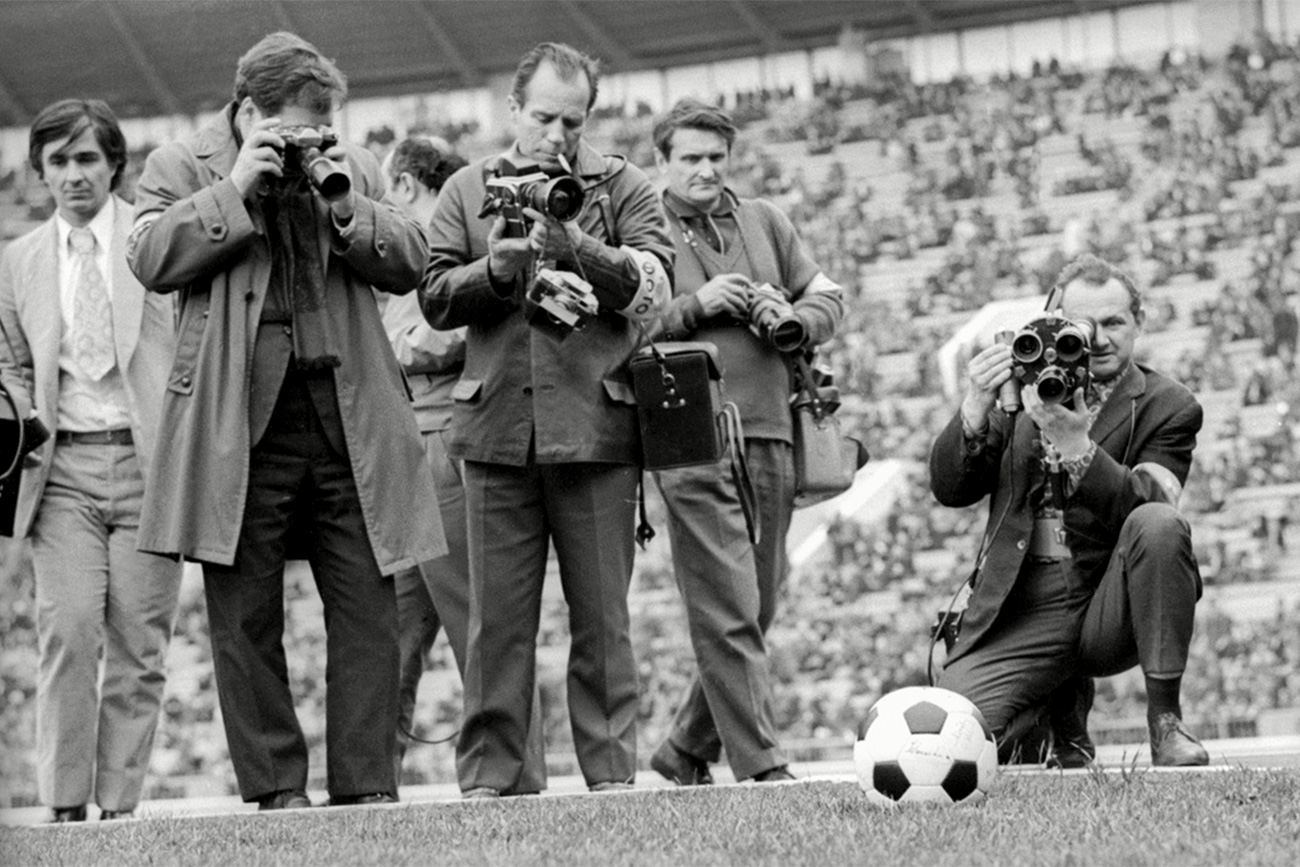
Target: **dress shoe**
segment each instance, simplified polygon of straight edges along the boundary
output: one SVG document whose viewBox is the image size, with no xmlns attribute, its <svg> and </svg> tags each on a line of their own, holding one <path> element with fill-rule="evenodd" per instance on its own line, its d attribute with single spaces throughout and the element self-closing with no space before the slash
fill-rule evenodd
<svg viewBox="0 0 1300 867">
<path fill-rule="evenodd" d="M 308 808 L 312 806 L 311 802 L 302 790 L 280 790 L 258 799 L 259 811 Z"/>
<path fill-rule="evenodd" d="M 51 817 L 49 821 L 52 823 L 58 823 L 81 822 L 86 820 L 87 814 L 87 809 L 85 805 L 70 807 L 57 807 L 53 808 Z"/>
<path fill-rule="evenodd" d="M 781 782 L 792 781 L 797 779 L 789 770 L 787 766 L 778 766 L 754 775 L 753 781 L 758 783 Z"/>
<path fill-rule="evenodd" d="M 501 797 L 500 791 L 496 788 L 485 786 L 481 786 L 465 790 L 462 794 L 462 799 L 497 799 Z"/>
<path fill-rule="evenodd" d="M 122 820 L 134 818 L 134 809 L 125 809 L 123 810 L 101 810 L 100 816 L 100 820 Z"/>
<path fill-rule="evenodd" d="M 1150 724 L 1152 764 L 1159 767 L 1202 766 L 1209 764 L 1209 754 L 1175 713 L 1167 712 L 1158 715 Z"/>
<path fill-rule="evenodd" d="M 633 783 L 621 781 L 607 781 L 594 784 L 589 787 L 589 791 L 596 793 L 603 792 L 624 791 L 631 790 L 635 788 Z"/>
<path fill-rule="evenodd" d="M 1096 750 L 1090 738 L 1085 735 L 1085 741 L 1054 741 L 1051 754 L 1047 759 L 1045 765 L 1049 769 L 1074 769 L 1088 767 L 1095 758 Z"/>
<path fill-rule="evenodd" d="M 652 756 L 650 764 L 652 769 L 668 780 L 680 786 L 713 785 L 713 780 L 708 763 L 675 747 L 671 742 L 665 741 Z"/>
<path fill-rule="evenodd" d="M 368 794 L 332 797 L 327 801 L 327 806 L 360 806 L 399 803 L 399 797 L 389 793 L 366 793 Z"/>
</svg>

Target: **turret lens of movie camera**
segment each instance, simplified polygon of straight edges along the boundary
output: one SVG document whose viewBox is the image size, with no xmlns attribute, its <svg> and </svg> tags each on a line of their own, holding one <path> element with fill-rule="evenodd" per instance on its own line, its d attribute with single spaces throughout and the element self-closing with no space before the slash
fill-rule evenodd
<svg viewBox="0 0 1300 867">
<path fill-rule="evenodd" d="M 1066 381 L 1062 371 L 1057 368 L 1048 368 L 1041 373 L 1036 384 L 1038 396 L 1045 403 L 1058 403 L 1064 400 L 1067 395 Z"/>
<path fill-rule="evenodd" d="M 1058 358 L 1063 362 L 1068 363 L 1076 361 L 1083 355 L 1086 345 L 1084 335 L 1079 330 L 1072 327 L 1065 327 L 1057 336 L 1055 344 Z"/>
<path fill-rule="evenodd" d="M 1012 343 L 1012 349 L 1015 360 L 1023 364 L 1030 363 L 1038 360 L 1042 353 L 1043 345 L 1037 334 L 1031 331 L 1025 331 L 1016 335 Z"/>
</svg>

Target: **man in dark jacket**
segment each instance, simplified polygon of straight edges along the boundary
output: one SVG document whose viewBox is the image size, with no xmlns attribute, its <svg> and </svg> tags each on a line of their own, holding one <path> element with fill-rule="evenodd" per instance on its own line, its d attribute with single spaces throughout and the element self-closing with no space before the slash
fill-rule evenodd
<svg viewBox="0 0 1300 867">
<path fill-rule="evenodd" d="M 1000 388 L 1013 377 L 1012 348 L 1000 342 L 976 354 L 969 363 L 967 392 L 960 409 L 934 442 L 930 458 L 931 488 L 940 503 L 963 508 L 990 496 L 990 525 L 969 601 L 938 684 L 972 698 L 998 736 L 1002 761 L 1016 758 L 1018 743 L 1045 706 L 1054 737 L 1050 764 L 1083 766 L 1096 754 L 1085 727 L 1092 696 L 1092 677 L 1113 675 L 1139 664 L 1146 679 L 1152 762 L 1157 765 L 1206 765 L 1208 754 L 1182 721 L 1179 696 L 1201 584 L 1188 524 L 1176 508 L 1202 421 L 1202 409 L 1187 389 L 1134 360 L 1134 350 L 1145 316 L 1135 284 L 1123 272 L 1095 257 L 1085 256 L 1065 267 L 1058 284 L 1064 318 L 1094 323 L 1089 384 L 1060 402 L 1045 402 L 1036 387 L 1020 389 L 1021 413 L 996 407 Z"/>
<path fill-rule="evenodd" d="M 673 251 L 659 201 L 644 174 L 621 158 L 604 158 L 581 139 L 598 84 L 595 62 L 568 46 L 544 42 L 526 54 L 516 71 L 509 102 L 516 133 L 515 145 L 501 157 L 478 161 L 455 174 L 444 187 L 430 225 L 431 260 L 420 292 L 428 322 L 439 330 L 467 326 L 465 368 L 455 389 L 450 455 L 463 461 L 470 571 L 470 623 L 465 670 L 465 719 L 458 748 L 458 774 L 466 797 L 519 792 L 535 677 L 534 655 L 548 547 L 553 541 L 570 615 L 571 645 L 567 691 L 578 761 L 588 786 L 597 791 L 631 786 L 634 777 L 637 689 L 626 596 L 631 576 L 639 451 L 635 402 L 622 370 L 639 337 L 638 321 L 667 299 Z M 581 211 L 567 223 L 536 210 L 485 212 L 489 176 L 497 186 L 513 173 L 575 178 L 585 190 Z M 564 283 L 572 310 L 544 306 L 558 280 Z M 560 321 L 588 319 L 565 337 Z"/>
</svg>

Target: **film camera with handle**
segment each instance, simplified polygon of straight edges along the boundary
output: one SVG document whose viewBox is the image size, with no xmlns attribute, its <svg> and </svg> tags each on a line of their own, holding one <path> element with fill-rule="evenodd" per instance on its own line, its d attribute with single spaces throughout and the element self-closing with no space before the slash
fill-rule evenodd
<svg viewBox="0 0 1300 867">
<path fill-rule="evenodd" d="M 1071 406 L 1075 392 L 1079 387 L 1086 388 L 1090 381 L 1089 365 L 1095 326 L 1091 320 L 1069 320 L 1058 311 L 1040 314 L 1017 331 L 1000 331 L 995 338 L 998 342 L 1010 345 L 1013 358 L 1012 378 L 1002 385 L 999 397 L 1003 410 L 1014 414 L 1021 409 L 1020 394 L 1022 388 L 1032 387 L 1044 403 Z"/>
<path fill-rule="evenodd" d="M 528 207 L 558 222 L 571 222 L 580 215 L 585 199 L 585 190 L 577 179 L 568 174 L 548 175 L 537 163 L 529 161 L 514 162 L 503 156 L 485 179 L 486 195 L 479 219 L 498 214 L 506 219 L 505 238 L 525 238 L 530 231 L 532 222 L 523 212 Z M 583 329 L 598 313 L 598 304 L 590 283 L 579 274 L 558 268 L 542 267 L 537 272 L 525 295 L 525 317 L 530 324 L 562 340 L 574 331 Z"/>
<path fill-rule="evenodd" d="M 276 127 L 269 130 L 283 139 L 283 178 L 286 183 L 305 176 L 314 188 L 326 201 L 334 202 L 346 197 L 352 187 L 350 176 L 340 164 L 324 156 L 324 151 L 336 146 L 339 141 L 337 133 L 328 126 L 295 125 Z"/>
</svg>

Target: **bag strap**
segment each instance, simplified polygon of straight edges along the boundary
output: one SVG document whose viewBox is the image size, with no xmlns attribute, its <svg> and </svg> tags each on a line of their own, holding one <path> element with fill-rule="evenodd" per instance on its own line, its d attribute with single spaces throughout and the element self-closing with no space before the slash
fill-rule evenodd
<svg viewBox="0 0 1300 867">
<path fill-rule="evenodd" d="M 757 546 L 761 536 L 757 496 L 748 470 L 740 412 L 734 402 L 726 402 L 718 422 L 722 425 L 725 444 L 730 456 L 730 468 L 745 519 L 747 532 L 751 544 Z"/>
</svg>

